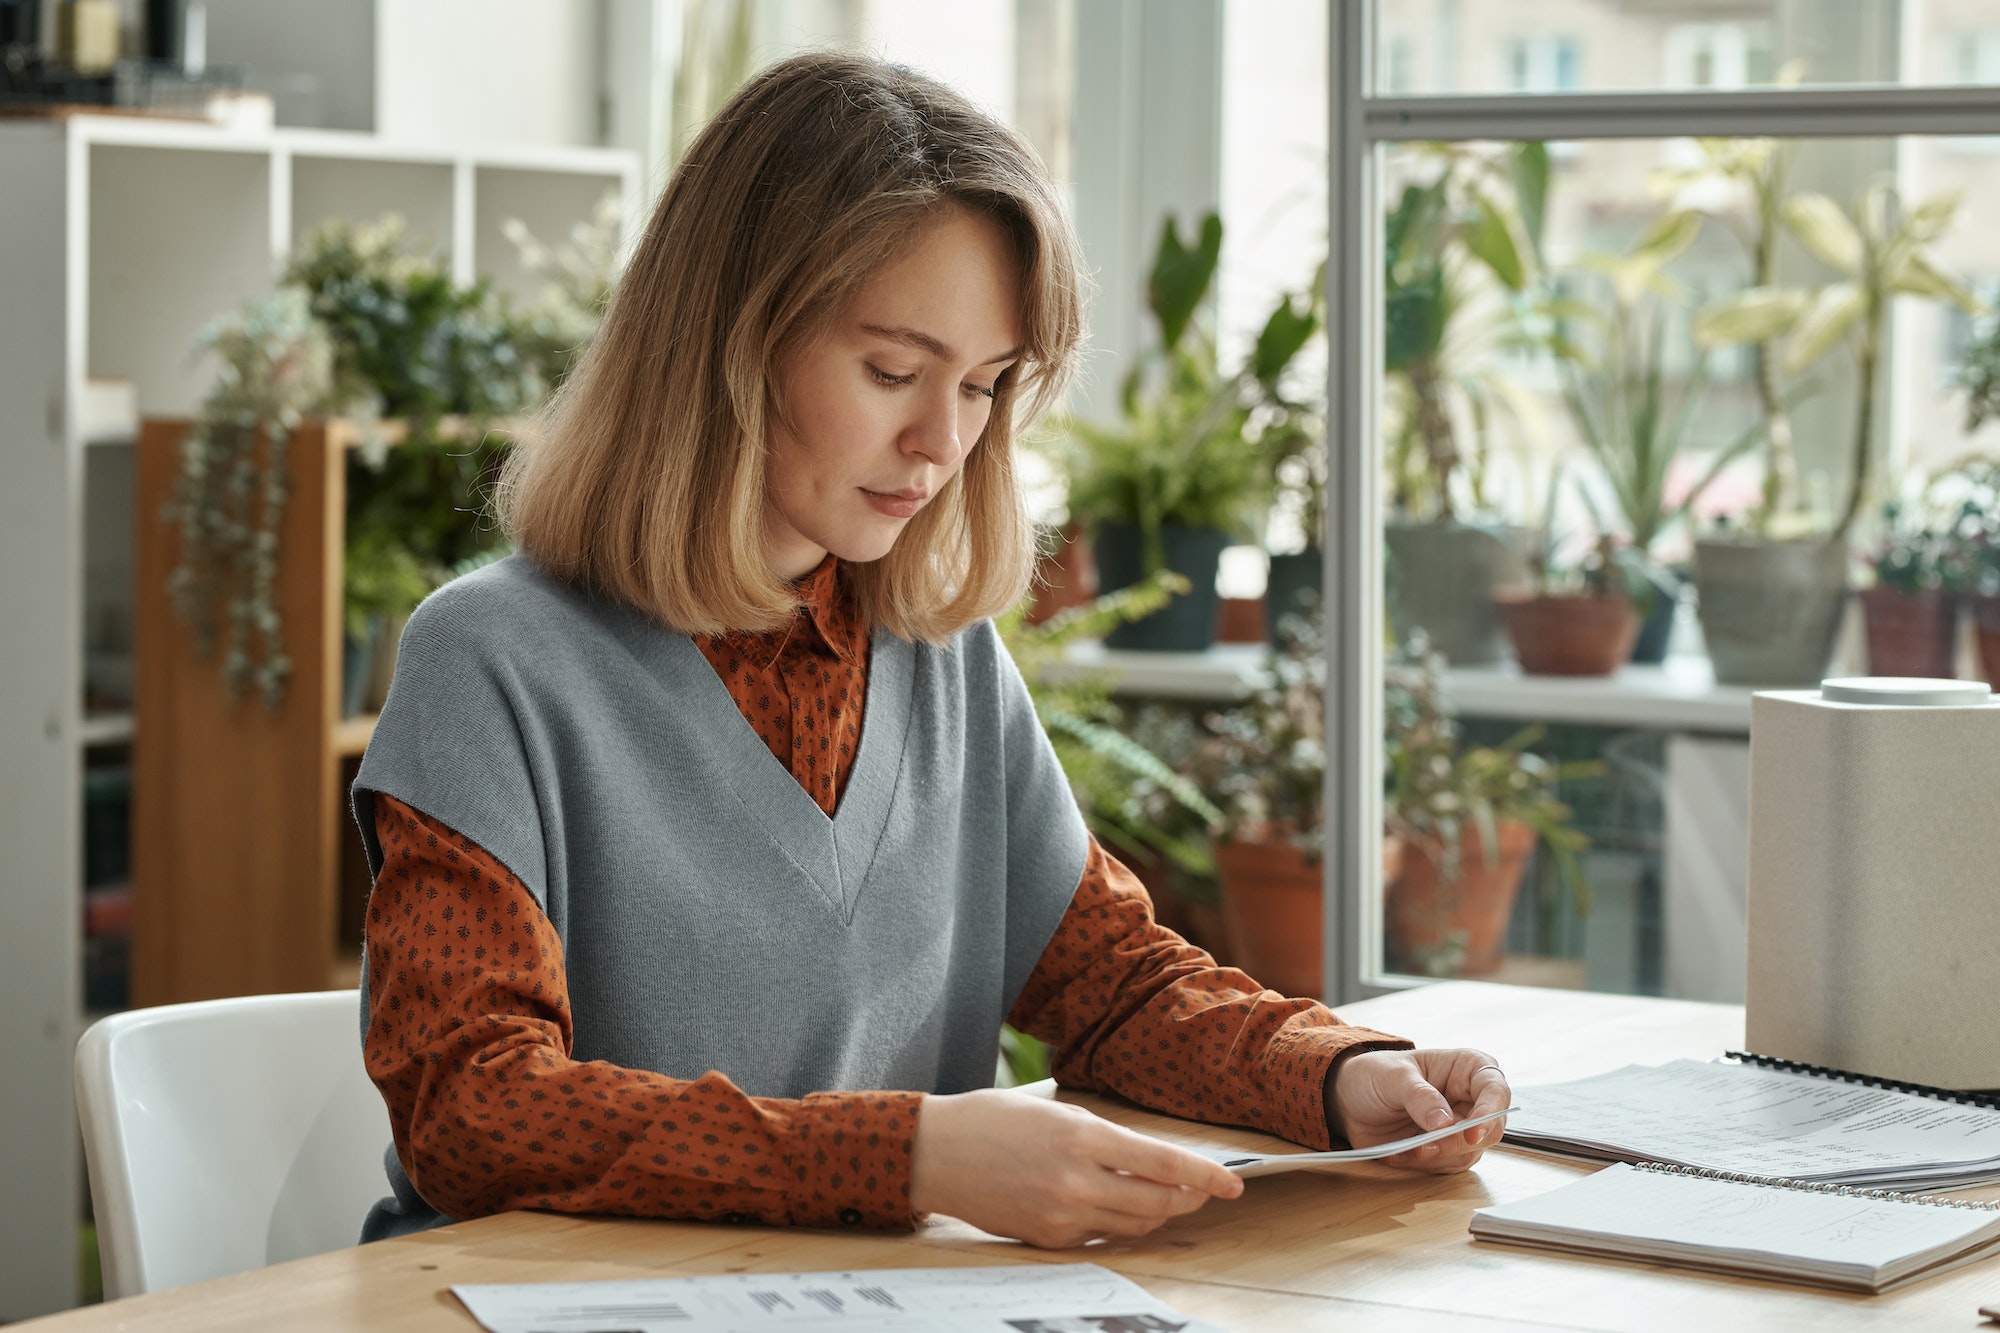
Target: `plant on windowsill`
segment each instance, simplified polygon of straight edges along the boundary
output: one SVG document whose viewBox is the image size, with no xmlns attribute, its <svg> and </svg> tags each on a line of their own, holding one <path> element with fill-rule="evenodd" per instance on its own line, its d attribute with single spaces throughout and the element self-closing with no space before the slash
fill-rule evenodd
<svg viewBox="0 0 2000 1333">
<path fill-rule="evenodd" d="M 1564 565 L 1555 558 L 1553 542 L 1544 540 L 1542 551 L 1531 560 L 1533 580 L 1529 586 L 1496 590 L 1495 601 L 1522 671 L 1528 675 L 1609 676 L 1631 658 L 1647 598 L 1660 596 L 1652 581 L 1652 570 L 1636 550 L 1605 534 L 1574 564 Z"/>
<path fill-rule="evenodd" d="M 1497 440 L 1524 432 L 1515 389 L 1496 359 L 1503 348 L 1534 346 L 1540 334 L 1540 240 L 1551 175 L 1545 145 L 1527 141 L 1498 153 L 1464 145 L 1419 145 L 1411 151 L 1427 154 L 1424 176 L 1406 184 L 1385 218 L 1383 287 L 1384 435 L 1389 618 L 1401 643 L 1421 629 L 1433 645 L 1458 665 L 1478 665 L 1500 661 L 1505 645 L 1491 599 L 1493 588 L 1522 578 L 1525 532 L 1494 517 L 1487 492 L 1488 466 Z"/>
<path fill-rule="evenodd" d="M 1781 368 L 1797 377 L 1839 347 L 1847 347 L 1854 365 L 1856 401 L 1844 501 L 1838 516 L 1818 532 L 1810 515 L 1768 497 L 1784 491 L 1782 476 L 1767 483 L 1767 503 L 1747 535 L 1711 537 L 1696 545 L 1696 575 L 1704 630 L 1719 682 L 1752 684 L 1809 684 L 1820 679 L 1830 655 L 1848 585 L 1848 544 L 1857 519 L 1871 498 L 1878 395 L 1890 305 L 1902 295 L 1949 303 L 1976 315 L 1982 307 L 1932 250 L 1956 219 L 1960 199 L 1950 192 L 1908 207 L 1892 183 L 1879 180 L 1866 188 L 1849 211 L 1823 195 L 1806 193 L 1779 198 L 1776 187 L 1757 193 L 1760 211 L 1776 210 L 1776 221 L 1800 246 L 1834 273 L 1836 280 L 1818 288 L 1781 287 L 1760 270 L 1757 285 L 1706 308 L 1696 319 L 1696 337 L 1707 345 L 1746 344 L 1758 349 L 1761 384 L 1772 377 L 1769 354 L 1782 339 Z M 1770 390 L 1765 390 L 1767 425 L 1776 424 Z"/>
<path fill-rule="evenodd" d="M 1160 338 L 1122 383 L 1121 420 L 1113 428 L 1072 420 L 1056 447 L 1068 484 L 1070 517 L 1093 529 L 1100 590 L 1113 591 L 1166 568 L 1186 576 L 1191 592 L 1150 617 L 1117 626 L 1107 640 L 1115 647 L 1200 651 L 1212 642 L 1217 609 L 1214 581 L 1222 548 L 1252 534 L 1253 521 L 1270 499 L 1271 452 L 1290 446 L 1291 422 L 1304 408 L 1287 397 L 1281 386 L 1287 368 L 1320 325 L 1316 295 L 1286 296 L 1269 316 L 1246 363 L 1228 374 L 1221 369 L 1213 333 L 1200 316 L 1214 281 L 1222 240 L 1222 222 L 1212 213 L 1202 220 L 1192 244 L 1183 241 L 1173 218 L 1166 220 L 1147 284 L 1148 301 Z"/>
<path fill-rule="evenodd" d="M 1953 478 L 1944 475 L 1929 485 L 1907 487 L 1908 494 L 1888 500 L 1882 508 L 1883 533 L 1871 563 L 1873 583 L 1860 591 L 1870 675 L 1951 679 L 1955 666 L 1959 605 L 1974 585 L 1973 550 L 1961 532 L 1961 523 L 1976 534 L 1979 518 L 1970 505 L 1936 504 L 1938 489 L 1950 490 Z"/>
<path fill-rule="evenodd" d="M 1708 355 L 1699 348 L 1682 348 L 1669 332 L 1680 327 L 1680 290 L 1663 272 L 1693 241 L 1701 228 L 1697 214 L 1683 212 L 1666 215 L 1624 256 L 1588 256 L 1583 262 L 1597 276 L 1566 279 L 1551 344 L 1563 381 L 1563 402 L 1609 499 L 1609 511 L 1629 542 L 1618 559 L 1639 564 L 1644 577 L 1631 586 L 1634 604 L 1642 619 L 1630 660 L 1659 664 L 1667 650 L 1681 578 L 1657 556 L 1660 541 L 1687 523 L 1694 506 L 1725 469 L 1759 440 L 1756 428 L 1706 462 L 1699 476 L 1676 496 L 1679 466 L 1688 461 L 1694 424 L 1709 385 Z M 1580 491 L 1596 514 L 1591 487 Z"/>
<path fill-rule="evenodd" d="M 1557 782 L 1599 772 L 1595 763 L 1554 765 L 1527 751 L 1543 735 L 1540 726 L 1525 729 L 1499 746 L 1463 747 L 1456 724 L 1441 707 L 1440 684 L 1445 661 L 1420 641 L 1388 668 L 1385 680 L 1385 801 L 1388 832 L 1401 842 L 1400 872 L 1386 887 L 1387 956 L 1391 970 L 1430 976 L 1469 976 L 1493 972 L 1504 958 L 1505 933 L 1529 854 L 1539 845 L 1546 849 L 1581 911 L 1589 911 L 1589 889 L 1578 857 L 1589 841 L 1571 825 L 1569 807 L 1557 798 Z"/>
</svg>

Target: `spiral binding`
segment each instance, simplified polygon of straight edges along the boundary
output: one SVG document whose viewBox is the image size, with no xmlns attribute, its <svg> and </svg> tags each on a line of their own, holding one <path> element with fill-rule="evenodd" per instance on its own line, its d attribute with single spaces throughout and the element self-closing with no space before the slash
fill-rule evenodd
<svg viewBox="0 0 2000 1333">
<path fill-rule="evenodd" d="M 1905 1093 L 1936 1100 L 2000 1110 L 2000 1094 L 1986 1092 L 1964 1091 L 1866 1075 L 1832 1067 L 1737 1051 L 1729 1051 L 1724 1054 L 1725 1059 L 1786 1072 L 1794 1072 L 1856 1085 Z"/>
<path fill-rule="evenodd" d="M 1865 1189 L 1825 1182 L 1804 1181 L 1791 1178 L 1660 1163 L 1636 1163 L 1636 1169 L 1663 1174 L 1849 1197 L 1954 1208 L 1972 1211 L 2000 1212 L 2000 1203 L 1964 1200 L 1934 1195 L 1915 1195 L 1881 1189 Z"/>
</svg>

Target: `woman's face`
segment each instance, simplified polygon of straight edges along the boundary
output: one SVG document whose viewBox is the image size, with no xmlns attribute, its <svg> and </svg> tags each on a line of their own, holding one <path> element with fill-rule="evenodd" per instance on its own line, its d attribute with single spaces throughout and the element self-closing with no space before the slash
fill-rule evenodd
<svg viewBox="0 0 2000 1333">
<path fill-rule="evenodd" d="M 997 378 L 1019 356 L 1019 293 L 1013 253 L 999 225 L 984 215 L 953 209 L 912 250 L 864 283 L 824 336 L 781 363 L 778 387 L 793 427 L 774 426 L 767 464 L 769 520 L 765 547 L 775 573 L 789 581 L 810 572 L 829 551 L 844 561 L 873 561 L 885 556 L 912 516 L 955 476 L 987 425 Z"/>
</svg>

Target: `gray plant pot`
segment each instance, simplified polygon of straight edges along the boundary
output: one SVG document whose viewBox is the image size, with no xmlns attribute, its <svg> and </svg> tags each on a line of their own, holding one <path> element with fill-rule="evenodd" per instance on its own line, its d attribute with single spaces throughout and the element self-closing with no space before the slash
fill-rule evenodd
<svg viewBox="0 0 2000 1333">
<path fill-rule="evenodd" d="M 1283 647 L 1281 630 L 1284 617 L 1304 613 L 1323 599 L 1324 555 L 1319 547 L 1309 547 L 1300 553 L 1271 556 L 1265 598 L 1267 637 L 1273 647 Z"/>
<path fill-rule="evenodd" d="M 1192 587 L 1188 593 L 1174 598 L 1162 610 L 1136 621 L 1121 624 L 1108 633 L 1104 642 L 1111 648 L 1150 651 L 1202 652 L 1213 644 L 1218 608 L 1215 584 L 1221 551 L 1232 542 L 1228 533 L 1167 524 L 1161 530 L 1165 566 L 1188 577 Z M 1100 595 L 1130 586 L 1146 578 L 1142 531 L 1136 527 L 1108 523 L 1100 525 L 1094 544 Z"/>
<path fill-rule="evenodd" d="M 1525 553 L 1531 535 L 1524 529 L 1459 524 L 1390 522 L 1384 526 L 1389 556 L 1387 603 L 1397 643 L 1406 645 L 1415 630 L 1424 630 L 1431 647 L 1456 666 L 1490 665 L 1504 659 L 1508 646 L 1493 599 L 1494 589 L 1525 584 L 1529 577 Z"/>
<path fill-rule="evenodd" d="M 1829 664 L 1848 592 L 1848 552 L 1843 541 L 1817 539 L 1805 541 L 1710 540 L 1696 544 L 1694 575 L 1700 623 L 1718 683 L 1766 686 L 1807 686 L 1819 684 Z"/>
</svg>

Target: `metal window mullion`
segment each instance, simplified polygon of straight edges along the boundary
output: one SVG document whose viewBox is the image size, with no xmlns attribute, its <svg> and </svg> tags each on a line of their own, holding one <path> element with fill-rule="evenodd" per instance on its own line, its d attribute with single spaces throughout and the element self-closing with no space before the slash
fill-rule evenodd
<svg viewBox="0 0 2000 1333">
<path fill-rule="evenodd" d="M 1694 136 L 1791 138 L 1991 135 L 2000 124 L 2000 86 L 1917 88 L 1868 86 L 1725 92 L 1680 92 L 1402 97 L 1365 98 L 1359 111 L 1366 143 L 1407 141 L 1662 138 Z"/>
<path fill-rule="evenodd" d="M 1381 899 L 1381 621 L 1379 447 L 1376 438 L 1376 402 L 1380 362 L 1379 209 L 1375 155 L 1363 118 L 1372 39 L 1372 5 L 1329 0 L 1329 236 L 1333 250 L 1326 271 L 1328 320 L 1327 403 L 1328 492 L 1321 543 L 1325 562 L 1327 774 L 1324 792 L 1323 996 L 1342 1003 L 1363 997 Z"/>
</svg>

